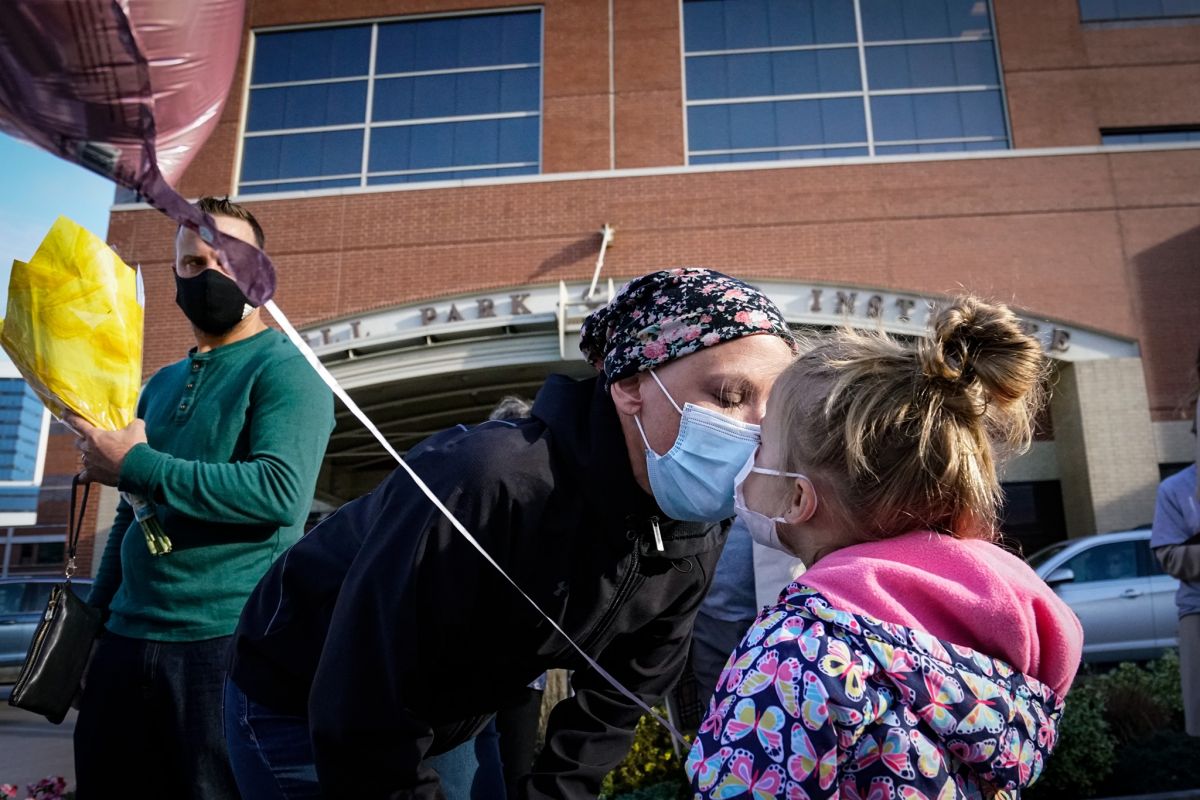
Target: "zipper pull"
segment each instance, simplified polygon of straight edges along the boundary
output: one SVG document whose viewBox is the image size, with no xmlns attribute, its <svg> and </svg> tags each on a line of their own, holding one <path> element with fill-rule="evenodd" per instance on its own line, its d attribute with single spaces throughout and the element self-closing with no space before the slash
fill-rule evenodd
<svg viewBox="0 0 1200 800">
<path fill-rule="evenodd" d="M 663 552 L 665 549 L 657 516 L 651 516 L 650 521 L 651 525 L 656 547 L 659 552 Z"/>
</svg>

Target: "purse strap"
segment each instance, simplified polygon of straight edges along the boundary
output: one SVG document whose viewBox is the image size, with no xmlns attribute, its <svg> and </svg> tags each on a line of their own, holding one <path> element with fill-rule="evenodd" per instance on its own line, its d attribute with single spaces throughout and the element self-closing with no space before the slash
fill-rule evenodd
<svg viewBox="0 0 1200 800">
<path fill-rule="evenodd" d="M 65 568 L 65 579 L 68 584 L 76 570 L 76 555 L 78 542 L 90 493 L 91 482 L 83 482 L 83 494 L 82 501 L 79 505 L 78 516 L 76 512 L 76 505 L 77 491 L 81 482 L 80 475 L 76 474 L 72 478 L 68 525 L 68 555 Z"/>
</svg>

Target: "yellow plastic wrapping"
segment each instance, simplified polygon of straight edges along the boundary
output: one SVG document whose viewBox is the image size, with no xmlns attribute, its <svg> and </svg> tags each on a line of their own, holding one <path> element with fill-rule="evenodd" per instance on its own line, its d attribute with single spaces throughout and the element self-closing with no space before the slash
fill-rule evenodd
<svg viewBox="0 0 1200 800">
<path fill-rule="evenodd" d="M 115 430 L 126 427 L 135 419 L 137 398 L 140 390 L 143 341 L 143 310 L 137 298 L 137 275 L 99 238 L 65 216 L 58 218 L 28 263 L 14 261 L 9 286 L 7 314 L 0 332 L 0 342 L 27 382 L 55 416 L 61 417 L 69 409 L 100 429 Z"/>
</svg>

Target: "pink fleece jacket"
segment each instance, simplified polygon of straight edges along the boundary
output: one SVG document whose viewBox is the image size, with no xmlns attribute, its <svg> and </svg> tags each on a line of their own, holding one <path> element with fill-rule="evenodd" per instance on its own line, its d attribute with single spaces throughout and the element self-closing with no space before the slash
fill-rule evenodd
<svg viewBox="0 0 1200 800">
<path fill-rule="evenodd" d="M 1082 652 L 1083 632 L 1077 617 L 1022 560 L 986 541 L 958 539 L 921 530 L 883 541 L 848 546 L 821 559 L 797 581 L 819 590 L 835 607 L 928 632 L 936 637 L 970 647 L 986 655 L 1001 659 L 1064 696 L 1075 676 Z"/>
</svg>

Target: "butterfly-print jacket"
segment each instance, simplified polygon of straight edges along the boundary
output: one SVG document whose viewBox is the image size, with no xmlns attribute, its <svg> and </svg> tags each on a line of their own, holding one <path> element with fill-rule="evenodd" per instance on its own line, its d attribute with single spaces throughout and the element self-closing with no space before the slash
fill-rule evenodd
<svg viewBox="0 0 1200 800">
<path fill-rule="evenodd" d="M 575 651 L 397 470 L 369 495 L 346 505 L 306 536 L 273 566 L 250 598 L 236 635 L 232 679 L 252 700 L 282 712 L 307 714 L 321 786 L 328 796 L 439 797 L 438 781 L 421 757 L 446 749 L 475 732 L 482 717 L 503 707 L 548 667 L 574 668 L 574 696 L 555 709 L 546 746 L 526 789 L 530 797 L 596 797 L 603 777 L 627 752 L 640 710 L 590 670 Z M 723 546 L 727 525 L 669 521 L 635 481 L 613 402 L 598 382 L 551 378 L 539 393 L 531 418 L 444 431 L 410 451 L 408 463 L 517 583 L 613 676 L 651 704 L 659 699 L 683 669 L 694 616 Z"/>
<path fill-rule="evenodd" d="M 940 640 L 920 631 L 835 609 L 815 590 L 795 582 L 784 591 L 777 605 L 764 609 L 727 664 L 686 767 L 697 798 L 747 797 L 757 800 L 780 797 L 789 800 L 952 800 L 962 798 L 1015 798 L 1040 775 L 1055 743 L 1064 701 L 1047 686 L 982 653 Z"/>
</svg>

